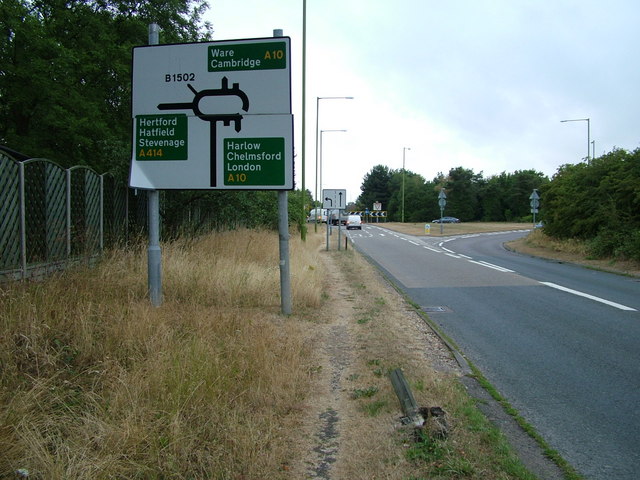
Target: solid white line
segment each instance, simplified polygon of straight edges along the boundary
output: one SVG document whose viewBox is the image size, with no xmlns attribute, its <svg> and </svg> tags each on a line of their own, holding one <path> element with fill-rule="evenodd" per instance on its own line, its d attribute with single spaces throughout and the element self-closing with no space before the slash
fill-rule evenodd
<svg viewBox="0 0 640 480">
<path fill-rule="evenodd" d="M 616 308 L 627 311 L 637 311 L 636 309 L 620 304 L 594 296 L 578 291 L 567 288 L 553 283 L 547 282 L 540 282 L 541 284 L 569 293 L 593 300 Z"/>
</svg>

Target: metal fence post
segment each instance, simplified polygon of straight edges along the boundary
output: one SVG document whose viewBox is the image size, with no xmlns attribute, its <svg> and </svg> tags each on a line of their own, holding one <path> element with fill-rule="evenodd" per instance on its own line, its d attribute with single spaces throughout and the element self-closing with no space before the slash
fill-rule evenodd
<svg viewBox="0 0 640 480">
<path fill-rule="evenodd" d="M 71 258 L 71 169 L 65 169 L 66 177 L 66 236 L 66 241 L 67 243 L 66 248 L 67 254 L 67 258 Z"/>
<path fill-rule="evenodd" d="M 99 217 L 99 248 L 101 253 L 104 249 L 104 174 L 99 176 L 100 181 L 100 185 L 99 192 L 100 190 L 99 208 L 100 212 Z"/>
<path fill-rule="evenodd" d="M 25 189 L 24 166 L 23 162 L 19 162 L 19 206 L 20 228 L 20 255 L 21 263 L 22 279 L 25 280 L 27 276 L 26 245 L 26 221 L 25 216 L 26 212 L 25 203 Z"/>
</svg>

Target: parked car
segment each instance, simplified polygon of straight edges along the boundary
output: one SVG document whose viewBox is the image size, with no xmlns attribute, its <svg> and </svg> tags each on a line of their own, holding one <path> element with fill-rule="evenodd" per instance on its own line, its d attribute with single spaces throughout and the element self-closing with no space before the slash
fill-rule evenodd
<svg viewBox="0 0 640 480">
<path fill-rule="evenodd" d="M 444 217 L 432 220 L 432 223 L 460 223 L 460 219 L 454 217 L 450 217 L 446 216 L 448 217 Z"/>
<path fill-rule="evenodd" d="M 347 230 L 352 229 L 362 229 L 361 215 L 349 215 L 346 221 L 346 226 Z"/>
</svg>

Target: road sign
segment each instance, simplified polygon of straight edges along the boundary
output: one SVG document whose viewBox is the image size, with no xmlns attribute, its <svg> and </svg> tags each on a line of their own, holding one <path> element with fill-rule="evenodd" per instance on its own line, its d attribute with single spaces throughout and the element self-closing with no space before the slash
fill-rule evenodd
<svg viewBox="0 0 640 480">
<path fill-rule="evenodd" d="M 288 190 L 293 188 L 293 121 L 291 105 L 290 40 L 287 36 L 270 38 L 138 47 L 133 48 L 132 107 L 134 142 L 130 183 L 132 187 L 155 189 L 267 189 Z"/>
<path fill-rule="evenodd" d="M 323 208 L 342 209 L 346 209 L 346 189 L 340 189 L 336 190 L 332 189 L 323 189 Z"/>
<path fill-rule="evenodd" d="M 373 210 L 375 211 L 379 211 L 382 210 L 382 203 L 380 202 L 374 202 L 373 206 Z"/>
<path fill-rule="evenodd" d="M 539 207 L 539 201 L 540 197 L 536 189 L 535 188 L 529 198 L 530 200 L 530 205 L 532 209 L 532 213 L 538 213 L 536 209 Z M 536 210 L 536 212 L 533 212 L 533 210 Z"/>
<path fill-rule="evenodd" d="M 440 190 L 438 197 L 439 198 L 438 203 L 441 209 L 443 209 L 446 205 L 446 194 L 444 190 Z"/>
</svg>

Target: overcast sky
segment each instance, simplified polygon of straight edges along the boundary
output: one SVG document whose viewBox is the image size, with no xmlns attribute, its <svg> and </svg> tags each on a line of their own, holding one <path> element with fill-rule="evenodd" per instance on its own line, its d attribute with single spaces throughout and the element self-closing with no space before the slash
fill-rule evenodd
<svg viewBox="0 0 640 480">
<path fill-rule="evenodd" d="M 346 189 L 349 201 L 357 199 L 364 175 L 378 164 L 401 170 L 404 152 L 406 168 L 431 180 L 439 173 L 460 166 L 488 176 L 532 168 L 552 177 L 560 165 L 582 161 L 587 155 L 587 125 L 598 156 L 617 147 L 632 151 L 640 146 L 638 122 L 640 104 L 640 1 L 630 0 L 307 0 L 306 138 L 305 185 L 315 196 L 316 170 L 316 97 L 353 96 L 353 100 L 320 100 L 319 130 L 347 129 L 322 134 L 322 188 Z M 302 48 L 303 0 L 214 0 L 206 17 L 214 26 L 214 40 L 270 37 L 277 27 L 291 38 L 293 113 L 295 117 L 296 188 L 301 188 L 302 152 Z M 591 119 L 564 123 L 562 119 Z"/>
</svg>

